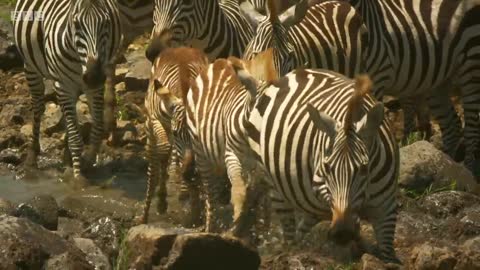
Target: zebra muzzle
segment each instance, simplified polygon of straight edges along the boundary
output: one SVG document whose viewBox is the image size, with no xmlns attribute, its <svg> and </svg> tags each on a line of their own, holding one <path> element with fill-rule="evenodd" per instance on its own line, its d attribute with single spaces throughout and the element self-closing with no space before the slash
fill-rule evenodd
<svg viewBox="0 0 480 270">
<path fill-rule="evenodd" d="M 332 222 L 330 228 L 328 232 L 328 238 L 337 244 L 342 246 L 346 245 L 352 241 L 358 240 L 359 236 L 359 224 L 357 219 L 351 214 L 346 211 L 342 212 L 335 210 L 333 212 Z"/>
<path fill-rule="evenodd" d="M 86 84 L 88 88 L 93 89 L 102 88 L 106 80 L 106 75 L 101 61 L 92 58 L 88 58 L 86 66 L 86 69 L 82 76 L 82 81 Z"/>
</svg>

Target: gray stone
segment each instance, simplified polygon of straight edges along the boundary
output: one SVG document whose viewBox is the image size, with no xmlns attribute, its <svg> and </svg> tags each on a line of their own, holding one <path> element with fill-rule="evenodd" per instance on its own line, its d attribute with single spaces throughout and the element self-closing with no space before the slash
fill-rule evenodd
<svg viewBox="0 0 480 270">
<path fill-rule="evenodd" d="M 360 265 L 359 269 L 364 270 L 386 270 L 387 268 L 385 264 L 380 260 L 374 256 L 373 256 L 369 254 L 364 254 L 361 258 Z"/>
<path fill-rule="evenodd" d="M 435 269 L 450 270 L 456 269 L 455 267 L 458 262 L 457 254 L 454 251 L 447 247 L 440 247 L 426 243 L 425 244 L 415 247 L 412 252 L 410 258 L 410 265 L 412 269 L 423 270 Z"/>
<path fill-rule="evenodd" d="M 26 137 L 31 137 L 33 133 L 32 130 L 33 127 L 32 124 L 27 124 L 23 126 L 22 126 L 20 130 L 21 133 Z"/>
<path fill-rule="evenodd" d="M 15 149 L 9 149 L 9 148 L 0 151 L 0 162 L 15 165 L 13 166 L 18 166 L 22 161 L 21 152 Z"/>
<path fill-rule="evenodd" d="M 96 268 L 84 259 L 83 260 L 79 262 L 77 258 L 68 253 L 64 253 L 51 257 L 45 264 L 45 269 L 48 270 L 62 270 L 66 269 L 85 270 L 96 270 Z"/>
<path fill-rule="evenodd" d="M 13 129 L 1 129 L 0 132 L 0 150 L 3 150 L 9 148 L 17 148 L 24 145 L 26 143 L 27 139 L 24 135 L 20 133 Z"/>
<path fill-rule="evenodd" d="M 458 214 L 462 210 L 471 206 L 478 205 L 480 202 L 480 197 L 474 195 L 469 193 L 458 191 L 445 191 L 432 194 L 426 196 L 420 200 L 419 207 L 429 214 L 437 218 L 445 218 L 449 216 L 453 216 Z"/>
<path fill-rule="evenodd" d="M 125 266 L 128 266 L 128 269 L 143 269 L 150 268 L 153 266 L 159 266 L 161 260 L 166 258 L 169 254 L 171 248 L 178 234 L 187 232 L 170 229 L 166 229 L 172 227 L 168 224 L 156 224 L 144 224 L 133 227 L 129 230 L 126 236 L 119 255 L 118 262 Z"/>
<path fill-rule="evenodd" d="M 90 239 L 94 240 L 95 244 L 99 246 L 104 253 L 111 257 L 116 255 L 119 251 L 120 239 L 122 232 L 122 227 L 120 223 L 108 217 L 103 217 L 90 224 L 90 225 L 81 235 L 81 237 Z"/>
<path fill-rule="evenodd" d="M 1 107 L 3 107 L 0 112 L 0 126 L 22 125 L 25 121 L 25 117 L 28 110 L 25 106 L 16 104 L 5 104 Z"/>
<path fill-rule="evenodd" d="M 87 255 L 86 258 L 89 263 L 94 266 L 96 270 L 108 270 L 112 269 L 109 261 L 107 257 L 98 246 L 96 246 L 94 242 L 90 239 L 82 238 L 73 238 L 75 245 Z"/>
<path fill-rule="evenodd" d="M 93 269 L 88 263 L 85 258 L 85 254 L 71 243 L 52 232 L 47 230 L 41 226 L 27 219 L 7 216 L 0 216 L 0 269 L 18 269 L 19 266 L 22 269 Z M 62 254 L 67 259 L 63 260 L 50 261 L 49 258 L 57 258 Z"/>
<path fill-rule="evenodd" d="M 17 216 L 27 218 L 32 221 L 43 226 L 47 229 L 52 230 L 57 230 L 58 224 L 58 213 L 59 209 L 56 200 L 52 196 L 48 195 L 39 195 L 25 203 L 20 204 L 17 208 Z"/>
<path fill-rule="evenodd" d="M 151 71 L 151 64 L 145 56 L 145 51 L 139 50 L 133 52 L 126 55 L 127 63 L 129 71 L 125 76 L 124 80 L 127 91 L 146 91 L 148 84 Z"/>
<path fill-rule="evenodd" d="M 455 181 L 457 190 L 474 192 L 478 189 L 478 185 L 472 173 L 462 165 L 454 161 L 448 156 L 426 141 L 419 141 L 400 149 L 400 165 L 399 186 L 411 190 L 422 192 L 430 186 L 434 189 L 449 187 L 453 181 Z"/>
<path fill-rule="evenodd" d="M 240 240 L 215 234 L 200 233 L 194 234 L 177 235 L 164 267 L 165 270 L 213 269 L 248 270 L 258 270 L 261 260 L 258 253 L 244 245 Z"/>
<path fill-rule="evenodd" d="M 85 227 L 83 223 L 84 222 L 78 221 L 80 220 L 64 217 L 59 217 L 58 222 L 58 227 L 56 233 L 61 236 L 65 238 L 70 237 L 81 237 L 82 233 L 85 231 Z"/>
<path fill-rule="evenodd" d="M 64 124 L 62 120 L 63 116 L 60 106 L 52 102 L 46 104 L 46 108 L 42 119 L 41 126 L 41 131 L 49 136 L 51 136 L 54 132 L 58 132 L 62 130 L 63 130 L 64 126 L 62 125 Z"/>
</svg>

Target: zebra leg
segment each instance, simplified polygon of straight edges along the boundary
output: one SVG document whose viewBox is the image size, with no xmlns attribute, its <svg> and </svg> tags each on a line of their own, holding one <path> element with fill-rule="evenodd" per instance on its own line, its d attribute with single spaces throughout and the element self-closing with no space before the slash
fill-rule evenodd
<svg viewBox="0 0 480 270">
<path fill-rule="evenodd" d="M 464 130 L 465 152 L 465 157 L 464 164 L 475 176 L 480 177 L 480 157 L 475 155 L 480 155 L 480 88 L 480 84 L 471 83 L 466 85 L 462 89 L 462 100 L 464 111 L 465 126 Z M 476 79 L 477 83 L 479 78 Z"/>
<path fill-rule="evenodd" d="M 76 105 L 78 97 L 78 93 L 81 91 L 74 88 L 67 91 L 68 88 L 61 84 L 57 81 L 54 85 L 55 85 L 55 90 L 65 118 L 68 136 L 68 147 L 69 147 L 72 159 L 73 175 L 76 181 L 76 184 L 85 185 L 89 182 L 87 180 L 81 173 L 81 161 L 80 161 L 83 148 L 83 143 L 79 133 L 77 120 L 76 109 Z M 74 85 L 73 83 L 70 85 Z"/>
<path fill-rule="evenodd" d="M 113 64 L 107 65 L 106 70 L 106 74 L 105 89 L 103 98 L 105 106 L 104 105 L 103 112 L 104 125 L 103 130 L 105 131 L 103 135 L 107 138 L 112 134 L 113 145 L 116 145 L 116 137 L 114 136 L 114 132 L 116 128 L 116 121 L 115 112 L 116 104 L 115 81 L 115 74 L 116 64 L 120 55 L 124 55 L 119 53 L 115 58 Z"/>
<path fill-rule="evenodd" d="M 276 213 L 279 217 L 283 233 L 283 240 L 288 244 L 293 243 L 295 239 L 296 229 L 295 215 L 293 207 L 287 202 L 283 199 L 281 195 L 276 190 L 272 190 L 271 196 L 272 206 Z"/>
<path fill-rule="evenodd" d="M 100 88 L 98 90 L 90 92 L 86 94 L 92 117 L 93 121 L 93 125 L 90 132 L 90 136 L 89 145 L 87 145 L 84 157 L 82 166 L 87 170 L 91 168 L 96 161 L 97 154 L 100 148 L 103 136 L 103 115 L 104 105 L 103 92 Z"/>
<path fill-rule="evenodd" d="M 389 201 L 382 202 L 379 207 L 368 208 L 365 212 L 367 216 L 367 220 L 371 222 L 377 242 L 377 245 L 380 251 L 380 257 L 383 261 L 392 263 L 401 264 L 401 261 L 397 258 L 396 253 L 393 246 L 395 231 L 397 216 L 397 206 L 395 202 L 395 198 L 393 194 Z"/>
<path fill-rule="evenodd" d="M 38 75 L 35 71 L 27 66 L 25 72 L 28 85 L 31 96 L 31 102 L 33 110 L 33 117 L 32 134 L 30 143 L 27 154 L 26 162 L 26 166 L 36 168 L 37 166 L 37 156 L 40 152 L 40 147 L 39 138 L 41 118 L 45 110 L 44 98 L 44 94 L 45 88 L 44 86 L 43 77 Z"/>
<path fill-rule="evenodd" d="M 437 91 L 435 95 L 430 96 L 428 99 L 428 103 L 432 114 L 439 124 L 442 133 L 443 151 L 455 160 L 458 161 L 462 158 L 456 156 L 457 149 L 460 143 L 461 135 L 461 123 L 459 118 L 451 101 L 447 92 L 442 88 L 441 91 Z"/>
</svg>

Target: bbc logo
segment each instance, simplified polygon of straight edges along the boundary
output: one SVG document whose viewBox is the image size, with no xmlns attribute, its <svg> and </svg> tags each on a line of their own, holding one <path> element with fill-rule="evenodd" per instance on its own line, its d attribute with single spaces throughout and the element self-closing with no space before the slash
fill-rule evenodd
<svg viewBox="0 0 480 270">
<path fill-rule="evenodd" d="M 42 11 L 25 11 L 21 12 L 17 11 L 12 11 L 11 14 L 11 20 L 14 21 L 21 21 L 19 20 L 28 21 L 43 21 L 44 17 L 44 15 Z"/>
</svg>

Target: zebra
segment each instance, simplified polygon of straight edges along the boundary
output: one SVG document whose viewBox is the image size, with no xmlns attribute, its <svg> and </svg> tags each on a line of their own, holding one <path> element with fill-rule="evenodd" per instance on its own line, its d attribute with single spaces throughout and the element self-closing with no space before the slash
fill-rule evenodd
<svg viewBox="0 0 480 270">
<path fill-rule="evenodd" d="M 328 1 L 315 4 L 304 0 L 291 7 L 283 13 L 277 13 L 276 1 L 272 0 L 263 1 L 267 8 L 267 15 L 262 14 L 251 4 L 247 1 L 241 4 L 241 11 L 249 20 L 256 30 L 255 35 L 248 44 L 243 55 L 243 59 L 251 59 L 258 53 L 272 47 L 275 52 L 274 59 L 277 72 L 281 77 L 297 67 L 316 68 L 324 68 L 338 72 L 352 78 L 363 71 L 364 58 L 363 53 L 368 37 L 366 27 L 361 16 L 350 4 L 339 1 Z M 295 16 L 287 16 L 292 13 Z M 293 18 L 288 20 L 285 18 Z"/>
<path fill-rule="evenodd" d="M 247 141 L 242 141 L 240 134 L 244 134 L 245 130 L 243 125 L 248 108 L 255 98 L 246 91 L 245 85 L 249 84 L 249 79 L 244 80 L 242 76 L 238 76 L 229 59 L 220 58 L 211 63 L 206 70 L 200 73 L 184 98 L 177 103 L 184 105 L 184 119 L 177 127 L 175 139 L 175 146 L 185 149 L 192 149 L 195 156 L 195 167 L 203 184 L 206 195 L 206 232 L 217 232 L 221 229 L 218 218 L 219 205 L 223 204 L 222 199 L 226 187 L 231 188 L 231 202 L 234 210 L 233 217 L 234 224 L 230 231 L 233 235 L 246 238 L 250 227 L 255 221 L 252 212 L 265 188 L 252 177 L 250 172 L 255 169 L 256 163 L 246 164 L 243 169 L 240 165 L 241 161 L 231 154 L 243 151 L 241 147 L 247 145 Z M 271 61 L 259 67 L 256 63 L 270 58 L 271 50 L 260 54 L 254 59 L 241 63 L 257 73 L 267 83 L 277 78 Z M 173 97 L 164 96 L 165 101 Z M 248 178 L 243 177 L 243 173 L 247 174 Z M 233 58 L 237 61 L 243 61 L 237 58 Z M 180 142 L 176 137 L 180 135 Z"/>
<path fill-rule="evenodd" d="M 332 219 L 328 237 L 343 246 L 352 240 L 359 240 L 359 219 L 365 219 L 372 223 L 380 252 L 379 257 L 386 261 L 400 263 L 396 256 L 393 246 L 397 211 L 396 194 L 399 169 L 399 149 L 388 122 L 384 117 L 383 103 L 377 101 L 370 93 L 371 82 L 368 76 L 360 75 L 353 79 L 332 71 L 320 69 L 305 69 L 299 68 L 258 91 L 245 123 L 246 133 L 254 158 L 261 161 L 274 189 L 272 197 L 272 207 L 279 214 L 285 240 L 293 240 L 295 222 L 293 213 L 294 209 L 299 210 L 312 219 Z M 248 91 L 255 92 L 255 88 Z"/>
<path fill-rule="evenodd" d="M 147 48 L 146 53 L 151 62 L 158 54 L 158 43 L 165 35 L 171 38 L 171 46 L 186 45 L 202 50 L 209 56 L 209 62 L 221 57 L 236 56 L 242 55 L 246 45 L 253 36 L 253 31 L 245 17 L 242 16 L 239 10 L 238 0 L 206 1 L 156 0 L 154 14 L 154 27 L 152 31 L 150 44 Z"/>
<path fill-rule="evenodd" d="M 150 206 L 153 192 L 159 182 L 159 201 L 157 207 L 158 213 L 165 213 L 167 209 L 167 203 L 166 199 L 167 193 L 166 185 L 168 161 L 171 153 L 172 131 L 172 119 L 179 119 L 179 117 L 172 118 L 172 115 L 182 114 L 181 108 L 177 109 L 176 100 L 181 99 L 197 76 L 208 64 L 208 57 L 202 52 L 194 48 L 181 47 L 177 48 L 164 48 L 155 61 L 152 67 L 149 87 L 145 99 L 145 104 L 147 119 L 145 124 L 147 136 L 147 159 L 149 163 L 148 170 L 147 191 L 141 223 L 147 223 Z M 198 189 L 196 183 L 189 182 L 193 177 L 192 168 L 182 173 L 184 181 L 181 182 L 181 193 L 190 192 L 192 214 L 189 226 L 197 224 L 199 217 Z M 181 157 L 192 155 L 191 151 L 185 151 L 181 147 L 177 147 L 172 150 L 179 149 L 178 153 Z M 184 162 L 180 161 L 182 167 L 191 168 L 190 162 Z M 172 160 L 177 160 L 177 153 L 173 152 Z"/>
<path fill-rule="evenodd" d="M 116 127 L 116 119 L 115 114 L 116 98 L 114 85 L 115 83 L 115 67 L 122 59 L 127 48 L 133 41 L 137 37 L 147 32 L 150 32 L 153 27 L 153 12 L 154 6 L 152 0 L 117 0 L 120 17 L 120 21 L 122 25 L 123 40 L 119 49 L 115 57 L 116 57 L 114 64 L 108 70 L 104 97 L 105 101 L 104 120 L 106 138 L 110 133 L 113 139 L 117 138 L 113 134 L 113 132 Z"/>
<path fill-rule="evenodd" d="M 31 140 L 26 161 L 27 167 L 37 167 L 36 158 L 40 151 L 39 132 L 41 117 L 45 109 L 44 102 L 44 88 L 43 78 L 52 79 L 54 83 L 54 89 L 66 120 L 68 148 L 70 150 L 74 177 L 77 183 L 86 183 L 86 179 L 80 171 L 80 165 L 85 168 L 89 168 L 93 163 L 100 145 L 103 128 L 103 87 L 106 77 L 106 69 L 110 64 L 122 39 L 120 20 L 117 6 L 114 0 L 87 0 L 73 1 L 65 0 L 51 1 L 23 0 L 16 3 L 15 11 L 19 14 L 41 14 L 40 18 L 36 20 L 30 20 L 21 18 L 14 20 L 14 28 L 15 42 L 24 61 L 26 78 L 32 98 L 33 116 L 33 127 Z M 83 145 L 78 131 L 76 115 L 76 104 L 78 97 L 82 92 L 86 93 L 94 122 L 90 138 L 90 147 L 86 149 L 85 158 L 81 161 Z"/>
<path fill-rule="evenodd" d="M 465 123 L 463 134 L 465 149 L 464 165 L 473 172 L 478 165 L 474 153 L 480 151 L 480 121 L 478 115 L 480 104 L 480 57 L 478 33 L 480 26 L 480 2 L 475 0 L 452 1 L 444 0 L 419 1 L 409 0 L 396 1 L 388 0 L 376 1 L 358 0 L 348 1 L 361 13 L 369 32 L 369 43 L 367 53 L 367 70 L 372 70 L 372 78 L 375 83 L 375 95 L 379 98 L 386 94 L 401 99 L 410 98 L 416 95 L 423 95 L 427 97 L 432 116 L 437 119 L 441 129 L 444 152 L 454 158 L 462 137 L 461 122 L 449 97 L 449 91 L 452 87 L 461 89 Z"/>
</svg>

